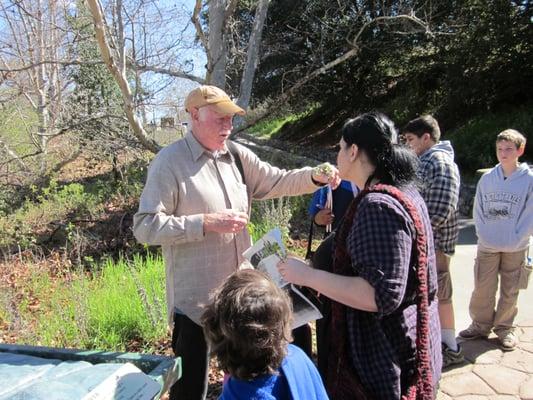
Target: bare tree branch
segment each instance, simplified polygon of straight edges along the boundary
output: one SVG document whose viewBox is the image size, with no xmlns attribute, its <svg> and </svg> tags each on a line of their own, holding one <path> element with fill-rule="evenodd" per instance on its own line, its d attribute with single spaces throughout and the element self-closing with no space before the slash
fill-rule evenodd
<svg viewBox="0 0 533 400">
<path fill-rule="evenodd" d="M 122 0 L 117 0 L 116 5 L 117 22 L 118 26 L 117 30 L 118 36 L 118 46 L 119 46 L 118 50 L 120 65 L 119 63 L 121 75 L 126 75 L 126 54 L 124 38 L 124 25 L 122 15 Z"/>
<path fill-rule="evenodd" d="M 234 13 L 236 8 L 239 1 L 237 0 L 230 0 L 226 7 L 224 15 L 224 25 L 227 26 L 227 23 L 229 19 Z"/>
<path fill-rule="evenodd" d="M 64 66 L 77 65 L 100 65 L 104 62 L 100 60 L 90 61 L 68 60 L 42 60 L 37 62 L 36 62 L 19 67 L 14 67 L 0 68 L 0 72 L 20 72 L 28 70 L 33 69 L 42 65 L 60 65 Z"/>
<path fill-rule="evenodd" d="M 20 157 L 12 150 L 9 147 L 5 142 L 0 139 L 0 145 L 7 154 L 11 157 L 11 161 L 16 161 L 23 170 L 28 171 L 28 168 L 24 162 L 23 162 L 21 157 Z"/>
<path fill-rule="evenodd" d="M 124 109 L 130 125 L 134 134 L 144 147 L 153 152 L 159 151 L 160 147 L 155 141 L 149 138 L 141 122 L 136 115 L 134 105 L 134 100 L 131 89 L 126 76 L 123 74 L 121 69 L 113 55 L 107 39 L 107 35 L 104 23 L 105 20 L 103 14 L 101 4 L 99 0 L 86 0 L 93 18 L 97 42 L 103 59 L 109 70 L 120 87 L 124 104 Z"/>
<path fill-rule="evenodd" d="M 174 77 L 186 79 L 203 84 L 205 83 L 205 79 L 191 74 L 186 73 L 182 71 L 170 68 L 166 68 L 148 65 L 144 65 L 136 63 L 132 66 L 136 69 L 140 71 L 148 71 L 166 75 Z"/>
<path fill-rule="evenodd" d="M 207 38 L 204 32 L 200 22 L 199 16 L 201 11 L 202 5 L 202 0 L 196 0 L 194 10 L 192 15 L 191 20 L 195 27 L 198 37 L 204 48 L 206 54 L 209 54 L 209 47 Z"/>
<path fill-rule="evenodd" d="M 432 34 L 428 26 L 425 22 L 418 18 L 413 14 L 408 15 L 403 13 L 402 15 L 392 16 L 382 16 L 376 17 L 371 20 L 367 22 L 360 28 L 358 32 L 355 36 L 351 43 L 353 47 L 358 47 L 358 43 L 361 36 L 368 27 L 382 21 L 384 22 L 388 22 L 400 20 L 407 20 L 412 22 L 418 25 L 423 28 L 426 33 Z"/>
<path fill-rule="evenodd" d="M 14 161 L 16 161 L 18 162 L 23 160 L 24 159 L 37 156 L 42 154 L 42 152 L 43 151 L 39 150 L 32 153 L 21 156 L 17 156 L 17 155 L 11 159 L 5 161 L 1 163 L 0 162 L 0 166 L 3 166 L 9 164 Z"/>
</svg>

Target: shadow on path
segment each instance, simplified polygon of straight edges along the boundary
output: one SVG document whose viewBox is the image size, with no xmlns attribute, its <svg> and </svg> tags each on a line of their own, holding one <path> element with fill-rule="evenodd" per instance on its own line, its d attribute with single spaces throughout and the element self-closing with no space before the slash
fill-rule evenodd
<svg viewBox="0 0 533 400">
<path fill-rule="evenodd" d="M 477 244 L 477 236 L 475 232 L 475 228 L 473 219 L 459 219 L 459 232 L 458 245 L 473 245 Z"/>
</svg>

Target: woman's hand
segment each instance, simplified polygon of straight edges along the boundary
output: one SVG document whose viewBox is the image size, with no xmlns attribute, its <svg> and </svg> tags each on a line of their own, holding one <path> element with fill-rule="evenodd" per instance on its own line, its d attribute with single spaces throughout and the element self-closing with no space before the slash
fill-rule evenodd
<svg viewBox="0 0 533 400">
<path fill-rule="evenodd" d="M 365 311 L 374 312 L 378 311 L 375 299 L 375 291 L 372 285 L 367 281 L 360 277 L 340 275 L 312 268 L 304 260 L 291 256 L 284 261 L 280 261 L 277 265 L 278 270 L 284 279 L 289 282 L 297 285 L 309 287 L 315 290 L 329 298 L 353 308 Z"/>
<path fill-rule="evenodd" d="M 289 282 L 298 285 L 302 286 L 306 286 L 306 279 L 314 270 L 303 260 L 296 257 L 290 256 L 284 261 L 280 261 L 277 265 L 278 270 L 284 279 Z"/>
<path fill-rule="evenodd" d="M 324 209 L 319 210 L 316 214 L 314 218 L 314 222 L 318 225 L 320 226 L 324 226 L 332 224 L 333 222 L 334 217 L 331 209 L 324 208 Z"/>
</svg>

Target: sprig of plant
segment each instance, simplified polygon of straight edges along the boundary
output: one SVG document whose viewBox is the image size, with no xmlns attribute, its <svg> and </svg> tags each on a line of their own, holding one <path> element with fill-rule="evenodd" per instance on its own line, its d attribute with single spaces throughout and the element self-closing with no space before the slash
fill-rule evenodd
<svg viewBox="0 0 533 400">
<path fill-rule="evenodd" d="M 321 175 L 328 177 L 332 177 L 334 171 L 333 167 L 330 163 L 326 162 L 321 164 L 320 164 L 314 168 L 315 173 Z"/>
</svg>

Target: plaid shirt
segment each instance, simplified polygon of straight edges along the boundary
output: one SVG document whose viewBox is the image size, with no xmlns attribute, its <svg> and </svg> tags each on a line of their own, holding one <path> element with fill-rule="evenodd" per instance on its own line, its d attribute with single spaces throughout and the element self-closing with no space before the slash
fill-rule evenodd
<svg viewBox="0 0 533 400">
<path fill-rule="evenodd" d="M 413 247 L 414 226 L 412 221 L 401 205 L 390 196 L 378 193 L 370 193 L 361 202 L 356 212 L 347 245 L 355 274 L 365 279 L 374 287 L 377 313 L 348 309 L 347 319 L 351 356 L 354 367 L 366 388 L 371 391 L 372 397 L 378 399 L 399 399 L 401 394 L 412 381 L 415 364 L 416 323 L 417 315 L 415 300 L 415 283 L 416 277 L 411 258 Z M 440 329 L 436 292 L 437 288 L 437 278 L 432 237 L 428 234 L 428 239 L 430 342 L 430 355 L 434 384 L 439 381 L 442 363 Z M 427 233 L 430 233 L 430 221 L 423 200 L 415 189 L 411 188 L 403 191 L 414 204 L 419 212 Z"/>
<path fill-rule="evenodd" d="M 454 254 L 459 232 L 458 225 L 458 204 L 460 184 L 460 177 L 458 168 L 453 159 L 453 149 L 448 141 L 443 141 L 434 146 L 421 155 L 418 176 L 422 183 L 421 194 L 426 204 L 431 221 L 436 249 L 440 250 L 446 254 L 450 255 Z"/>
</svg>

